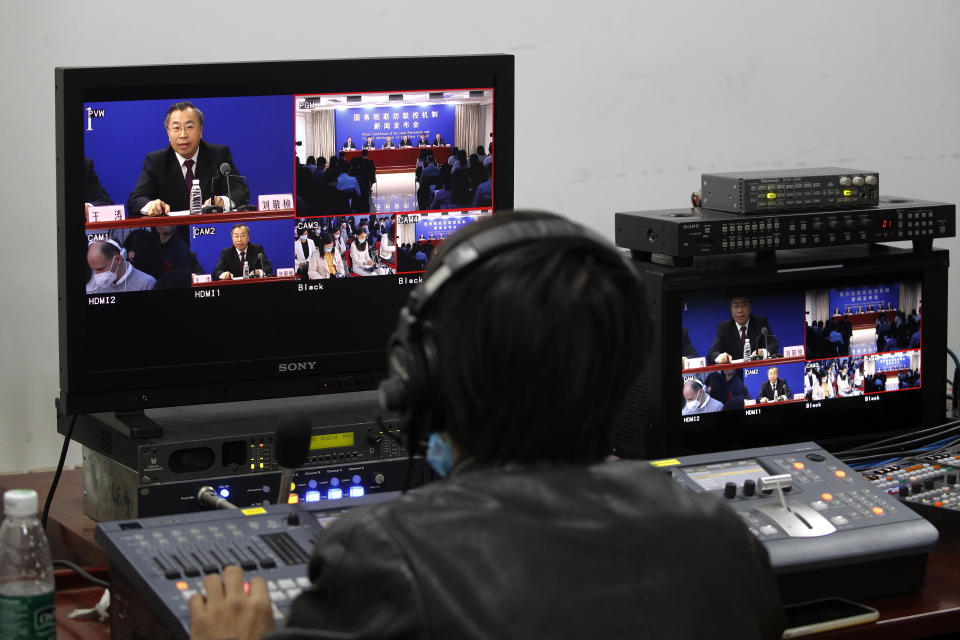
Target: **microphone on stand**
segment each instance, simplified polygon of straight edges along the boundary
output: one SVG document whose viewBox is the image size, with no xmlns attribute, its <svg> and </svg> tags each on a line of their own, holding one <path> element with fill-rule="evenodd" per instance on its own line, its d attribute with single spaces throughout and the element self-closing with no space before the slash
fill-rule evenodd
<svg viewBox="0 0 960 640">
<path fill-rule="evenodd" d="M 229 212 L 230 208 L 229 203 L 231 198 L 230 179 L 231 167 L 229 163 L 225 162 L 220 165 L 219 169 L 221 174 L 225 175 L 227 186 L 227 196 L 224 202 L 225 207 L 224 210 Z"/>
<path fill-rule="evenodd" d="M 278 504 L 288 504 L 293 474 L 295 469 L 303 465 L 306 459 L 309 449 L 311 430 L 310 424 L 304 416 L 287 418 L 278 427 L 276 433 L 276 450 L 275 457 L 278 464 L 281 468 L 281 483 L 278 500 Z"/>
<path fill-rule="evenodd" d="M 264 256 L 262 252 L 258 252 L 258 260 L 260 267 L 261 275 L 262 273 L 261 277 L 265 277 L 266 275 L 263 264 Z"/>
<path fill-rule="evenodd" d="M 210 198 L 210 204 L 204 205 L 201 210 L 201 213 L 219 213 L 223 212 L 223 207 L 214 204 L 215 193 L 216 189 L 216 180 L 219 174 L 215 174 L 211 179 Z"/>
<path fill-rule="evenodd" d="M 763 358 L 769 357 L 769 352 L 767 346 L 767 335 L 768 331 L 767 327 L 761 327 L 761 336 L 763 343 L 763 348 L 766 354 Z"/>
</svg>

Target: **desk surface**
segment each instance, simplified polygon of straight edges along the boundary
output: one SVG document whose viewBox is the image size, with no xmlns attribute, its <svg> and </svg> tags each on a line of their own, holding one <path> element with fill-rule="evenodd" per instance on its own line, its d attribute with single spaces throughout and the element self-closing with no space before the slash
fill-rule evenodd
<svg viewBox="0 0 960 640">
<path fill-rule="evenodd" d="M 954 527 L 949 530 L 941 529 L 942 542 L 928 558 L 925 585 L 921 591 L 869 600 L 864 603 L 879 609 L 879 622 L 814 636 L 823 640 L 849 640 L 860 638 L 871 640 L 925 638 L 960 632 L 960 539 L 960 528 Z M 96 576 L 103 578 L 105 574 L 106 556 L 94 541 L 96 522 L 82 514 L 82 483 L 80 470 L 68 470 L 63 473 L 49 515 L 48 534 L 55 559 L 68 559 L 87 567 L 95 567 Z M 57 618 L 58 622 L 58 639 L 109 638 L 108 624 L 91 621 L 70 621 L 66 615 L 75 608 L 91 608 L 101 596 L 102 590 L 91 586 L 69 572 L 58 572 Z M 37 490 L 42 506 L 53 475 L 52 471 L 18 475 L 0 476 L 0 491 L 13 488 L 28 488 Z"/>
</svg>

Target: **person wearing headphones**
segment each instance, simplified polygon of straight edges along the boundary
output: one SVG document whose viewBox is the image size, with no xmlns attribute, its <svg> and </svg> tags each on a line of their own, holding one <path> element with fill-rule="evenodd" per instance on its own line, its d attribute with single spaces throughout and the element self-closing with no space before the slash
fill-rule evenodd
<svg viewBox="0 0 960 640">
<path fill-rule="evenodd" d="M 430 441 L 425 458 L 442 478 L 392 501 L 347 511 L 318 538 L 308 570 L 312 585 L 295 599 L 282 628 L 274 630 L 268 591 L 263 579 L 252 578 L 246 595 L 242 571 L 234 566 L 205 578 L 206 601 L 196 594 L 190 600 L 193 640 L 218 638 L 304 640 L 308 638 L 780 638 L 784 622 L 778 588 L 765 550 L 731 508 L 711 494 L 695 494 L 644 461 L 609 461 L 617 417 L 642 368 L 650 322 L 642 309 L 643 286 L 630 265 L 606 240 L 575 223 L 545 213 L 515 212 L 484 218 L 461 229 L 442 245 L 418 288 L 411 292 L 389 345 L 390 376 L 381 385 L 382 406 L 398 413 L 409 442 Z"/>
<path fill-rule="evenodd" d="M 91 271 L 91 276 L 86 285 L 86 294 L 99 294 L 149 290 L 154 288 L 156 281 L 154 277 L 135 268 L 127 259 L 125 251 L 113 240 L 108 239 L 104 241 L 93 241 L 88 244 L 87 263 Z"/>
<path fill-rule="evenodd" d="M 682 415 L 692 415 L 696 414 L 718 412 L 723 410 L 724 404 L 708 394 L 703 382 L 699 378 L 691 377 L 684 380 L 682 392 L 685 403 L 682 409 Z"/>
</svg>

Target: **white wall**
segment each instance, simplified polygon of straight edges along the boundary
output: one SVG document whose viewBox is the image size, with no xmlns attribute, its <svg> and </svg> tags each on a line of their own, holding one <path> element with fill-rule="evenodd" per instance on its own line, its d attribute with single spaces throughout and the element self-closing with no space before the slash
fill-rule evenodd
<svg viewBox="0 0 960 640">
<path fill-rule="evenodd" d="M 576 3 L 491 1 L 452 5 L 439 12 L 405 2 L 275 4 L 243 0 L 176 5 L 137 1 L 14 2 L 4 3 L 1 127 L 6 148 L 0 156 L 0 223 L 5 239 L 0 259 L 3 281 L 0 302 L 0 471 L 55 465 L 61 439 L 55 434 L 53 399 L 58 392 L 54 164 L 53 67 L 374 56 L 503 52 L 517 56 L 516 205 L 557 210 L 612 236 L 612 212 L 685 205 L 701 171 L 827 165 L 844 165 L 880 171 L 884 193 L 960 201 L 960 74 L 959 3 L 887 0 L 813 0 L 791 3 L 756 0 L 645 1 Z M 447 37 L 398 38 L 396 25 L 418 19 L 429 22 L 432 30 Z M 350 37 L 324 25 L 352 25 Z M 955 302 L 960 299 L 956 274 L 950 282 Z M 960 345 L 960 329 L 953 329 L 950 344 Z M 619 141 L 599 132 L 624 131 Z M 938 246 L 958 247 L 953 240 L 937 242 Z"/>
</svg>

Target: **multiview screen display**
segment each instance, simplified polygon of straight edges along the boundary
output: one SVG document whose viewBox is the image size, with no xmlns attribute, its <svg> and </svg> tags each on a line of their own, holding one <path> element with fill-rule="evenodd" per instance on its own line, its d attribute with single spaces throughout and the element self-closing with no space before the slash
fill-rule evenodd
<svg viewBox="0 0 960 640">
<path fill-rule="evenodd" d="M 892 282 L 878 284 L 850 285 L 828 289 L 773 291 L 768 293 L 698 292 L 686 295 L 683 300 L 681 358 L 682 371 L 680 412 L 683 422 L 715 421 L 732 412 L 749 419 L 791 404 L 813 412 L 833 405 L 882 402 L 883 396 L 921 388 L 922 294 L 919 281 Z"/>
</svg>

